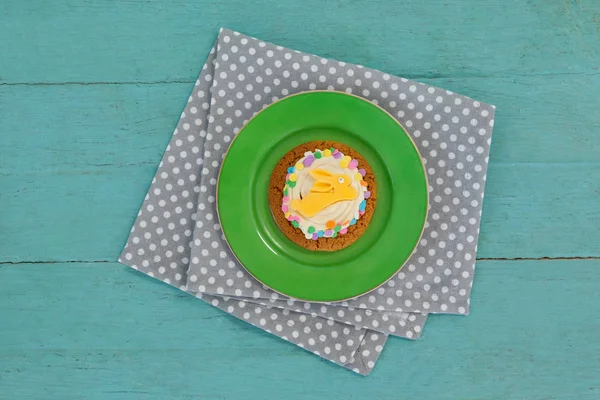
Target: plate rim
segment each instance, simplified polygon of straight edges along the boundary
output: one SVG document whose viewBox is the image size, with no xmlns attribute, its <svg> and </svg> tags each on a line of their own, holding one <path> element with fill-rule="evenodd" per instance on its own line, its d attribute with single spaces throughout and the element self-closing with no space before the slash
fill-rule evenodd
<svg viewBox="0 0 600 400">
<path fill-rule="evenodd" d="M 414 253 L 422 238 L 428 218 L 430 209 L 429 202 L 430 198 L 429 191 L 429 180 L 423 158 L 415 142 L 406 129 L 393 115 L 378 104 L 354 94 L 340 91 L 330 90 L 309 90 L 296 93 L 280 98 L 263 108 L 246 121 L 231 141 L 222 159 L 217 177 L 215 198 L 217 217 L 227 245 L 234 257 L 246 272 L 265 287 L 283 296 L 296 300 L 320 304 L 326 304 L 337 303 L 357 298 L 372 292 L 383 286 L 393 278 L 403 268 Z M 241 135 L 244 130 L 254 119 L 274 105 L 290 98 L 315 93 L 332 93 L 355 98 L 377 108 L 383 112 L 399 126 L 410 141 L 419 158 L 425 180 L 426 191 L 426 207 L 421 229 L 415 244 L 411 250 L 409 255 L 389 277 L 376 286 L 364 292 L 352 296 L 334 300 L 314 300 L 291 296 L 283 292 L 277 290 L 266 284 L 252 273 L 241 261 L 227 238 L 227 235 L 221 221 L 219 198 L 219 191 L 221 180 L 221 173 L 223 166 L 236 139 Z"/>
</svg>

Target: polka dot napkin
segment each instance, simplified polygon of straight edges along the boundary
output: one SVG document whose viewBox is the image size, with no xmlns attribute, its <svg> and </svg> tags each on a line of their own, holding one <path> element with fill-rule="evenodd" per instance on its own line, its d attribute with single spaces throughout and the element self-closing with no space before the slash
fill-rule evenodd
<svg viewBox="0 0 600 400">
<path fill-rule="evenodd" d="M 494 112 L 494 107 L 451 92 L 362 67 L 289 50 L 228 30 L 221 30 L 172 137 L 119 261 L 197 296 L 235 316 L 361 374 L 370 373 L 389 334 L 410 338 L 418 338 L 429 312 L 467 314 L 475 261 L 476 246 Z M 215 200 L 217 179 L 221 162 L 231 141 L 248 119 L 273 102 L 288 95 L 309 90 L 333 90 L 356 94 L 386 109 L 407 129 L 422 155 L 429 178 L 430 206 L 428 221 L 420 244 L 401 272 L 377 290 L 349 301 L 331 304 L 320 304 L 297 301 L 277 294 L 254 280 L 231 254 L 218 223 Z"/>
</svg>

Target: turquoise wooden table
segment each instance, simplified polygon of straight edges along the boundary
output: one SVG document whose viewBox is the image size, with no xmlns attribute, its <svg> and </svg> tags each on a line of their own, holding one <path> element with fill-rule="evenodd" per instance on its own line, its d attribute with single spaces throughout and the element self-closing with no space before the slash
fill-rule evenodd
<svg viewBox="0 0 600 400">
<path fill-rule="evenodd" d="M 0 4 L 0 399 L 275 399 L 358 398 L 403 399 L 600 399 L 600 2 L 595 0 L 319 1 L 190 1 L 106 1 L 66 0 L 53 2 L 5 0 Z M 221 25 L 292 48 L 365 65 L 453 90 L 498 106 L 470 317 L 431 316 L 419 341 L 390 339 L 374 372 L 364 379 L 235 319 L 199 301 L 115 262 L 198 72 Z"/>
</svg>

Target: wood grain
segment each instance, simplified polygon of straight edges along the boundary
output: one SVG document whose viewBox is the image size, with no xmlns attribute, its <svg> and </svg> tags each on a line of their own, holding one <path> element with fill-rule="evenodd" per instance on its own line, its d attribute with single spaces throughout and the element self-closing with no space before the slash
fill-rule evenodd
<svg viewBox="0 0 600 400">
<path fill-rule="evenodd" d="M 5 0 L 0 3 L 0 399 L 197 399 L 281 398 L 292 399 L 339 398 L 509 400 L 600 399 L 599 295 L 600 267 L 600 2 L 593 0 L 501 0 L 496 2 L 419 0 L 330 1 L 208 0 L 37 1 Z M 374 372 L 368 378 L 359 377 L 232 318 L 180 292 L 111 262 L 117 257 L 198 72 L 222 25 L 295 49 L 360 64 L 453 90 L 496 105 L 497 110 L 478 255 L 482 258 L 592 257 L 588 260 L 478 261 L 470 317 L 431 316 L 420 341 L 390 340 Z"/>
<path fill-rule="evenodd" d="M 406 77 L 522 76 L 597 72 L 600 41 L 598 30 L 600 3 L 594 0 L 562 1 L 532 0 L 502 0 L 491 2 L 472 0 L 451 1 L 423 0 L 415 1 L 373 0 L 366 4 L 356 1 L 286 1 L 256 0 L 251 3 L 241 0 L 215 1 L 208 0 L 150 1 L 141 0 L 90 2 L 79 0 L 52 2 L 23 2 L 19 0 L 4 0 L 0 6 L 0 37 L 8 39 L 0 41 L 0 81 L 5 83 L 138 82 L 189 81 L 195 77 L 216 37 L 218 29 L 222 26 L 302 51 L 365 65 Z"/>
<path fill-rule="evenodd" d="M 0 137 L 0 148 L 6 149 L 2 158 L 3 204 L 12 211 L 0 215 L 0 260 L 19 261 L 115 260 L 124 240 L 193 84 L 169 84 L 127 85 L 0 86 L 0 95 L 5 105 L 0 111 L 0 130 L 8 133 Z M 600 256 L 600 247 L 590 238 L 598 237 L 600 229 L 600 135 L 594 134 L 600 125 L 600 97 L 589 87 L 600 87 L 600 75 L 511 78 L 469 78 L 436 80 L 443 86 L 477 96 L 487 91 L 498 108 L 498 119 L 494 133 L 478 257 L 492 258 Z"/>
<path fill-rule="evenodd" d="M 600 303 L 600 261 L 487 261 L 478 263 L 470 317 L 432 316 L 420 341 L 414 342 L 394 338 L 389 341 L 374 372 L 368 377 L 362 378 L 217 310 L 177 290 L 116 263 L 3 265 L 0 269 L 0 311 L 3 322 L 0 331 L 0 398 L 56 399 L 159 399 L 163 398 L 186 399 L 273 399 L 358 398 L 500 400 L 523 399 L 597 399 L 600 395 L 600 343 L 598 339 Z"/>
</svg>

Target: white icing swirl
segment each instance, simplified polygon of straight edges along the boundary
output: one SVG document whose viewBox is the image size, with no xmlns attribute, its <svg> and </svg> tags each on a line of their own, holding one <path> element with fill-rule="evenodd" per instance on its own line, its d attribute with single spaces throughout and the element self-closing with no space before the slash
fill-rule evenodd
<svg viewBox="0 0 600 400">
<path fill-rule="evenodd" d="M 300 170 L 295 168 L 294 172 L 297 177 L 295 187 L 289 188 L 287 199 L 284 197 L 283 206 L 287 208 L 293 200 L 300 200 L 307 195 L 315 182 L 315 178 L 309 172 L 320 168 L 333 174 L 344 174 L 351 178 L 351 187 L 357 191 L 357 197 L 352 200 L 339 201 L 327 207 L 312 217 L 307 217 L 297 212 L 290 210 L 291 216 L 308 239 L 315 239 L 315 233 L 321 232 L 333 232 L 332 228 L 326 224 L 331 221 L 340 226 L 341 233 L 345 233 L 346 228 L 357 221 L 361 215 L 360 206 L 365 199 L 365 192 L 369 191 L 360 181 L 357 166 L 343 168 L 340 164 L 345 156 L 340 152 L 341 157 L 336 158 L 332 155 L 315 159 L 310 166 L 306 166 Z M 307 152 L 296 164 L 303 164 L 307 157 L 314 157 L 312 152 Z M 308 233 L 310 227 L 314 228 L 314 232 Z M 319 152 L 323 154 L 323 150 L 314 150 Z M 332 235 L 322 234 L 327 237 Z"/>
</svg>

